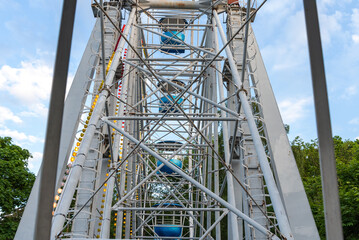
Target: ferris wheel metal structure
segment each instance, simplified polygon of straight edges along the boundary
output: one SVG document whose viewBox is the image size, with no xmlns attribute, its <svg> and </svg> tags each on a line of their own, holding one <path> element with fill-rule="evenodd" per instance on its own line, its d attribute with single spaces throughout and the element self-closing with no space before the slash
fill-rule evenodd
<svg viewBox="0 0 359 240">
<path fill-rule="evenodd" d="M 251 24 L 264 2 L 238 1 L 167 1 L 147 0 L 135 2 L 131 1 L 106 1 L 102 4 L 95 0 L 92 6 L 96 22 L 65 103 L 56 185 L 56 193 L 54 197 L 51 239 L 280 239 L 320 239 L 280 114 Z M 33 235 L 32 228 L 37 199 L 38 183 L 37 179 L 15 238 L 20 239 Z"/>
</svg>

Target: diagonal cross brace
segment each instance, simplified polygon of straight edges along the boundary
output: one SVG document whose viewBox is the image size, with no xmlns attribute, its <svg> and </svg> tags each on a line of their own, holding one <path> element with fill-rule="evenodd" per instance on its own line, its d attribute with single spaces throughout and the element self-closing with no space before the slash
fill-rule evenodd
<svg viewBox="0 0 359 240">
<path fill-rule="evenodd" d="M 175 41 L 175 42 L 183 44 L 189 47 L 190 48 L 195 49 L 195 50 L 203 52 L 215 56 L 213 55 L 217 55 L 216 54 L 212 52 L 202 48 L 194 46 L 187 43 L 182 40 L 180 40 L 177 36 L 172 33 L 173 37 L 172 36 L 171 41 Z M 163 37 L 168 37 L 168 36 L 159 32 L 152 30 L 148 28 L 146 28 L 137 24 L 135 26 L 139 28 L 157 35 Z"/>
<path fill-rule="evenodd" d="M 279 238 L 268 230 L 249 217 L 233 206 L 223 199 L 201 184 L 176 167 L 167 160 L 155 152 L 135 138 L 128 133 L 124 131 L 117 126 L 113 123 L 107 120 L 103 119 L 103 121 L 112 127 L 117 131 L 134 143 L 137 144 L 151 155 L 160 161 L 169 168 L 187 180 L 217 201 L 227 208 L 236 215 L 241 218 L 256 229 L 272 239 L 279 240 Z"/>
<path fill-rule="evenodd" d="M 225 111 L 234 116 L 239 118 L 240 121 L 240 117 L 238 113 L 226 107 L 224 107 L 221 105 L 209 99 L 191 91 L 187 90 L 187 94 L 188 93 L 202 100 L 211 104 L 216 107 Z M 186 88 L 174 83 L 166 78 L 156 74 L 154 74 L 158 79 L 162 80 L 175 87 L 182 90 L 186 90 Z M 130 65 L 139 69 L 140 70 L 149 74 L 151 74 L 150 71 L 149 71 L 142 67 L 140 67 L 130 61 L 124 60 L 124 62 Z"/>
</svg>

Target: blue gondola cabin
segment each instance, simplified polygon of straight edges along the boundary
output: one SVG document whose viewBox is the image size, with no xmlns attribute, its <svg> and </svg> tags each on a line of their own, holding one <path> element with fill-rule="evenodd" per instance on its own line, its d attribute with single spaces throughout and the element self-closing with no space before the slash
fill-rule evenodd
<svg viewBox="0 0 359 240">
<path fill-rule="evenodd" d="M 177 100 L 177 96 L 173 95 L 168 95 L 167 96 L 160 98 L 159 105 L 159 111 L 160 113 L 164 113 L 167 111 L 170 113 L 178 113 L 180 112 L 178 108 L 177 108 L 175 104 L 173 107 L 170 107 L 174 104 L 174 100 L 176 100 L 178 105 L 181 105 L 183 101 L 182 97 Z M 172 96 L 172 98 L 170 97 Z"/>
<path fill-rule="evenodd" d="M 161 36 L 161 44 L 162 44 L 166 45 L 160 49 L 165 52 L 176 54 L 180 54 L 185 52 L 183 41 L 185 41 L 185 35 L 183 31 L 188 23 L 185 19 L 173 18 L 162 18 L 159 22 L 161 23 L 163 34 L 165 36 Z"/>
<path fill-rule="evenodd" d="M 161 238 L 161 240 L 168 239 L 173 239 L 176 237 L 180 238 L 182 236 L 183 226 L 183 213 L 181 210 L 182 206 L 178 204 L 174 203 L 164 203 L 160 204 L 156 204 L 152 207 L 165 208 L 177 209 L 175 210 L 164 210 L 166 211 L 161 210 L 158 214 L 157 213 L 154 219 L 154 230 L 156 234 L 160 237 L 171 237 L 169 238 Z"/>
</svg>

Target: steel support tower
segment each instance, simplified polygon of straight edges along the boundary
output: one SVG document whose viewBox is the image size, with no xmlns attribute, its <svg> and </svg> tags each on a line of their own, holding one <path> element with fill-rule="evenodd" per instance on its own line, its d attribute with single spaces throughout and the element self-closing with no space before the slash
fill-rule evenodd
<svg viewBox="0 0 359 240">
<path fill-rule="evenodd" d="M 130 1 L 105 1 L 102 6 L 95 0 L 92 5 L 96 22 L 65 103 L 64 118 L 58 163 L 57 183 L 52 223 L 52 239 L 282 239 L 319 239 L 313 217 L 251 24 L 264 2 L 256 1 L 175 1 L 141 0 L 136 2 Z M 16 235 L 15 240 L 32 239 L 38 188 L 38 176 Z"/>
</svg>

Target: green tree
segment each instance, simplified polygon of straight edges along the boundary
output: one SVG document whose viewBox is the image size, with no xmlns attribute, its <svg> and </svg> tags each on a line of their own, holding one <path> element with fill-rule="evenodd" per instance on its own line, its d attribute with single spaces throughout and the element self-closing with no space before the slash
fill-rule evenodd
<svg viewBox="0 0 359 240">
<path fill-rule="evenodd" d="M 36 176 L 28 170 L 28 159 L 32 157 L 28 150 L 22 148 L 12 143 L 12 139 L 9 137 L 0 137 L 0 240 L 8 240 L 13 239 L 22 214 L 33 184 Z"/>
<path fill-rule="evenodd" d="M 348 140 L 343 141 L 340 137 L 337 136 L 333 138 L 337 167 L 337 171 L 339 187 L 339 192 L 341 207 L 343 225 L 344 237 L 348 240 L 359 240 L 359 140 L 354 141 Z M 318 146 L 318 141 L 313 139 L 310 143 L 306 143 L 298 137 L 292 142 L 292 147 L 308 198 L 321 238 L 325 239 L 324 211 L 322 197 L 321 177 L 320 172 Z"/>
<path fill-rule="evenodd" d="M 350 240 L 359 239 L 359 140 L 353 141 L 348 140 L 344 141 L 339 137 L 335 137 L 334 142 L 337 164 L 337 168 L 339 188 L 339 194 L 340 198 L 343 227 L 345 239 Z"/>
</svg>

